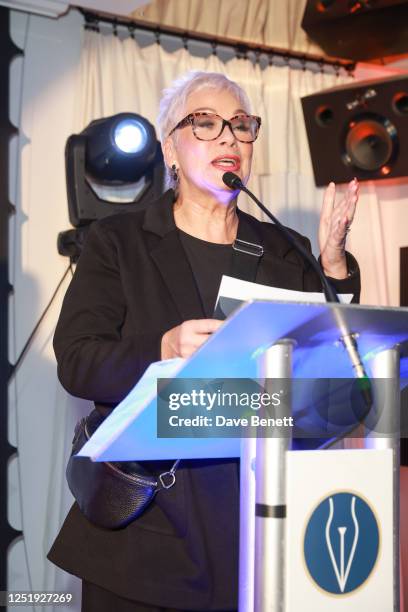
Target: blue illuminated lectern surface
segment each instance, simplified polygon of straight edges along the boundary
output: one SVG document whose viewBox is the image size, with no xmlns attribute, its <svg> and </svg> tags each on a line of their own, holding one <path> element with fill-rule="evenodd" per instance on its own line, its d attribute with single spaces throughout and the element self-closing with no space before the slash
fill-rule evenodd
<svg viewBox="0 0 408 612">
<path fill-rule="evenodd" d="M 198 378 L 257 378 L 257 359 L 266 348 L 283 338 L 290 338 L 295 341 L 294 364 L 294 378 L 351 378 L 353 374 L 349 359 L 339 340 L 339 333 L 333 312 L 335 308 L 339 309 L 352 332 L 358 332 L 358 347 L 369 372 L 370 360 L 376 353 L 408 340 L 408 308 L 383 308 L 348 305 L 260 301 L 246 302 L 188 361 L 179 360 L 167 365 L 163 363 L 143 388 L 143 378 L 135 388 L 104 422 L 92 438 L 83 448 L 80 454 L 100 461 L 170 459 L 239 457 L 240 451 L 240 438 L 176 438 L 156 439 L 157 411 L 155 392 L 157 377 Z M 402 362 L 403 371 L 407 370 L 407 357 Z M 296 404 L 293 408 L 295 417 L 297 408 Z"/>
</svg>

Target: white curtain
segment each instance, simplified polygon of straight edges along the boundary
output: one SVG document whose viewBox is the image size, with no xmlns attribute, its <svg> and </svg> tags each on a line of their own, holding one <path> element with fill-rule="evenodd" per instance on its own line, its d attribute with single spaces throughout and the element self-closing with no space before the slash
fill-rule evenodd
<svg viewBox="0 0 408 612">
<path fill-rule="evenodd" d="M 322 55 L 322 50 L 318 45 L 310 40 L 301 28 L 301 24 L 307 0 L 221 0 L 153 0 L 146 6 L 142 6 L 133 13 L 134 18 L 152 22 L 158 24 L 176 27 L 183 30 L 195 31 L 209 34 L 273 46 L 277 48 L 288 49 Z"/>
<path fill-rule="evenodd" d="M 313 176 L 300 100 L 301 96 L 342 83 L 350 77 L 293 68 L 287 65 L 269 65 L 263 68 L 247 60 L 234 58 L 224 63 L 214 54 L 204 57 L 194 56 L 183 48 L 171 53 L 166 51 L 157 43 L 141 47 L 130 37 L 121 38 L 110 34 L 87 31 L 85 36 L 84 49 L 81 58 L 79 95 L 76 114 L 77 130 L 83 129 L 92 119 L 125 111 L 132 111 L 143 114 L 155 125 L 161 91 L 178 76 L 190 70 L 204 70 L 224 73 L 241 85 L 249 95 L 253 111 L 262 116 L 263 122 L 259 138 L 255 145 L 255 152 L 251 186 L 277 214 L 282 220 L 311 237 L 316 251 L 316 230 L 321 202 L 321 194 L 314 185 Z M 264 217 L 254 205 L 241 196 L 240 205 L 258 218 Z"/>
<path fill-rule="evenodd" d="M 301 97 L 348 81 L 350 77 L 327 72 L 304 70 L 287 65 L 269 65 L 263 68 L 246 60 L 233 58 L 223 63 L 214 53 L 204 57 L 193 55 L 183 48 L 169 52 L 153 42 L 142 47 L 130 37 L 122 38 L 103 31 L 86 33 L 81 59 L 75 122 L 78 131 L 84 128 L 92 119 L 124 111 L 135 111 L 145 116 L 155 125 L 161 90 L 186 71 L 193 69 L 223 72 L 236 81 L 248 92 L 254 112 L 262 116 L 263 122 L 259 139 L 256 143 L 253 170 L 250 186 L 282 221 L 310 237 L 315 255 L 318 251 L 317 230 L 323 190 L 315 187 L 301 104 Z M 405 196 L 406 182 L 401 181 L 394 209 L 385 203 L 389 189 L 379 189 L 372 183 L 362 183 L 359 208 L 348 243 L 349 249 L 358 257 L 363 277 L 362 302 L 369 304 L 398 305 L 398 245 L 404 245 L 403 226 L 395 222 L 399 200 Z M 241 194 L 240 206 L 262 220 L 264 215 Z M 393 226 L 394 242 L 384 232 L 385 218 Z M 388 75 L 389 71 L 380 68 L 375 76 Z M 345 189 L 343 185 L 338 187 L 338 198 Z M 408 222 L 408 211 L 401 209 L 403 214 Z M 334 142 L 327 146 L 337 146 Z"/>
<path fill-rule="evenodd" d="M 82 36 L 82 17 L 74 10 L 57 21 L 13 12 L 12 32 L 15 43 L 25 48 L 25 57 L 15 61 L 12 67 L 11 119 L 20 129 L 20 137 L 13 141 L 11 149 L 11 198 L 18 212 L 11 220 L 10 274 L 15 293 L 10 296 L 10 362 L 15 361 L 69 263 L 56 252 L 57 233 L 69 228 L 65 183 L 64 146 L 69 135 L 82 129 L 93 119 L 123 111 L 136 111 L 155 123 L 161 89 L 190 68 L 224 72 L 241 84 L 249 95 L 254 111 L 263 117 L 262 132 L 257 145 L 251 186 L 283 221 L 311 237 L 316 251 L 316 231 L 322 193 L 315 188 L 299 96 L 343 83 L 344 77 L 293 69 L 289 66 L 269 66 L 263 69 L 247 61 L 234 58 L 223 64 L 216 56 L 197 57 L 182 48 L 170 53 L 145 36 L 143 46 L 130 38 L 89 32 Z M 68 277 L 10 387 L 10 441 L 19 445 L 19 457 L 11 462 L 9 473 L 9 518 L 14 527 L 24 529 L 24 539 L 13 546 L 9 555 L 9 588 L 14 590 L 47 589 L 73 591 L 79 603 L 79 581 L 46 562 L 45 556 L 73 500 L 65 483 L 64 469 L 69 453 L 73 429 L 77 418 L 89 411 L 90 404 L 68 396 L 58 383 L 51 341 Z M 358 215 L 350 235 L 352 251 L 356 254 L 363 272 L 363 299 L 367 304 L 398 304 L 398 245 L 408 243 L 407 183 L 405 179 L 390 186 L 363 185 Z M 251 205 L 243 200 L 242 206 L 257 216 Z M 69 612 L 80 609 L 78 604 L 65 608 Z"/>
</svg>

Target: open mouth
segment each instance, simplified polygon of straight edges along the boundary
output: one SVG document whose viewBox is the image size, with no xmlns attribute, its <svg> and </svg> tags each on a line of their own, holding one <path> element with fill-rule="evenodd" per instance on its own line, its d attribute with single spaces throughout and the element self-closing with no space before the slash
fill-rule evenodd
<svg viewBox="0 0 408 612">
<path fill-rule="evenodd" d="M 236 171 L 240 169 L 240 159 L 237 157 L 226 157 L 220 157 L 215 159 L 210 163 L 214 166 L 225 171 Z"/>
</svg>

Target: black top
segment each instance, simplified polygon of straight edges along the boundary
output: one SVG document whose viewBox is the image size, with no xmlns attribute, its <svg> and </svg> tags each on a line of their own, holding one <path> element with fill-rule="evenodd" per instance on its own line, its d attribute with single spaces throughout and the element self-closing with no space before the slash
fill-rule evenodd
<svg viewBox="0 0 408 612">
<path fill-rule="evenodd" d="M 179 235 L 193 273 L 194 278 L 204 311 L 207 318 L 212 318 L 222 276 L 229 273 L 230 269 L 233 250 L 231 244 L 222 244 L 210 242 L 197 238 L 179 229 Z"/>
</svg>

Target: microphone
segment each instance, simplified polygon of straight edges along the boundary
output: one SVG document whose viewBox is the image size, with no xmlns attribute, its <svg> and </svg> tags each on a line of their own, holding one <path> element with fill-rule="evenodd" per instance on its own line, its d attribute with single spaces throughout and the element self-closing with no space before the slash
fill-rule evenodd
<svg viewBox="0 0 408 612">
<path fill-rule="evenodd" d="M 262 204 L 250 190 L 246 188 L 239 177 L 234 172 L 225 172 L 222 177 L 223 182 L 232 189 L 244 191 L 273 222 L 277 226 L 280 231 L 290 243 L 307 261 L 316 272 L 320 278 L 326 299 L 329 302 L 339 303 L 339 299 L 336 293 L 324 274 L 320 266 L 314 257 L 294 235 Z"/>
<path fill-rule="evenodd" d="M 240 190 L 244 188 L 244 186 L 240 178 L 235 173 L 228 171 L 230 172 L 225 172 L 222 177 L 223 182 L 229 187 L 232 189 L 240 189 Z"/>
<path fill-rule="evenodd" d="M 327 302 L 332 303 L 340 303 L 338 295 L 326 277 L 318 262 L 313 255 L 256 197 L 242 182 L 239 176 L 230 171 L 223 174 L 222 179 L 225 184 L 230 188 L 236 190 L 244 191 L 272 221 L 289 242 L 301 255 L 310 265 L 318 275 L 322 284 L 323 291 Z M 371 408 L 372 403 L 371 384 L 361 359 L 355 338 L 355 334 L 351 333 L 340 309 L 334 308 L 333 314 L 341 334 L 340 340 L 345 348 L 347 352 L 351 362 L 355 376 L 360 381 L 360 390 L 364 398 L 367 407 Z"/>
</svg>

